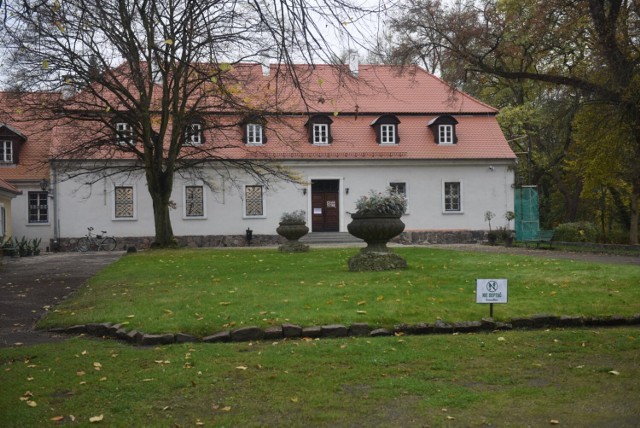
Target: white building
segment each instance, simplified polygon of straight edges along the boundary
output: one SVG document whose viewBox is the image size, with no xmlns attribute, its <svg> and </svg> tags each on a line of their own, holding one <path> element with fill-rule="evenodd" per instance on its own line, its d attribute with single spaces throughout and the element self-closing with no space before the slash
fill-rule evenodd
<svg viewBox="0 0 640 428">
<path fill-rule="evenodd" d="M 267 161 L 297 171 L 298 182 L 277 181 L 268 183 L 257 182 L 237 168 L 226 169 L 215 161 L 200 167 L 199 172 L 176 177 L 173 189 L 171 217 L 174 234 L 179 238 L 190 237 L 189 245 L 244 245 L 245 230 L 251 229 L 258 242 L 273 242 L 281 213 L 303 209 L 312 233 L 345 232 L 357 199 L 371 190 L 380 191 L 390 187 L 407 195 L 409 209 L 403 219 L 406 233 L 415 241 L 439 241 L 441 234 L 463 242 L 480 239 L 489 227 L 484 218 L 487 210 L 497 214 L 493 226 L 507 226 L 499 221 L 505 212 L 514 210 L 514 165 L 516 158 L 505 139 L 496 120 L 497 110 L 463 93 L 454 90 L 441 80 L 417 67 L 402 68 L 378 65 L 360 65 L 358 75 L 345 80 L 329 66 L 317 66 L 308 82 L 321 82 L 306 107 L 298 100 L 290 101 L 285 112 L 273 117 L 268 114 L 236 121 L 239 125 L 220 128 L 207 125 L 216 120 L 210 112 L 199 118 L 189 133 L 192 146 L 220 145 L 219 153 L 226 159 Z M 97 230 L 105 230 L 131 245 L 146 246 L 154 235 L 153 210 L 143 173 L 127 172 L 89 180 L 82 176 L 65 180 L 56 160 L 51 165 L 51 196 L 49 209 L 54 237 L 69 247 L 92 226 Z M 75 137 L 68 123 L 51 132 L 53 153 Z M 127 124 L 115 124 L 114 145 L 127 131 Z M 122 156 L 116 163 L 134 162 Z M 258 64 L 255 74 L 263 76 Z M 71 159 L 80 164 L 88 159 Z"/>
</svg>

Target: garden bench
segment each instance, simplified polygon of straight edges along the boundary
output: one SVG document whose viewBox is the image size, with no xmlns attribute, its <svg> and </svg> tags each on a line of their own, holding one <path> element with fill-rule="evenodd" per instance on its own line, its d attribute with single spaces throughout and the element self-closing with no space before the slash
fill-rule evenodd
<svg viewBox="0 0 640 428">
<path fill-rule="evenodd" d="M 538 230 L 535 235 L 531 239 L 523 240 L 524 244 L 532 243 L 536 243 L 536 248 L 538 248 L 541 243 L 548 243 L 552 249 L 552 243 L 554 232 L 554 230 Z"/>
</svg>

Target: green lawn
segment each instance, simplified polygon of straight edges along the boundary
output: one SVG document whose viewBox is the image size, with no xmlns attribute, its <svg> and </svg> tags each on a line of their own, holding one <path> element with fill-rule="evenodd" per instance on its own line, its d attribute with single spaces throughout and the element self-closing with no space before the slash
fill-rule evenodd
<svg viewBox="0 0 640 428">
<path fill-rule="evenodd" d="M 308 253 L 287 254 L 271 249 L 254 249 L 155 251 L 126 256 L 103 271 L 70 300 L 59 306 L 38 325 L 44 328 L 99 322 L 126 323 L 126 328 L 152 333 L 181 332 L 202 336 L 246 325 L 266 326 L 292 323 L 304 326 L 365 322 L 377 327 L 390 327 L 398 323 L 433 322 L 437 319 L 452 322 L 478 320 L 489 315 L 488 305 L 475 304 L 476 278 L 508 278 L 510 302 L 494 307 L 494 317 L 497 321 L 540 313 L 593 316 L 610 315 L 631 315 L 640 313 L 640 270 L 637 266 L 587 263 L 526 256 L 462 252 L 423 248 L 397 248 L 397 252 L 408 260 L 409 268 L 403 271 L 356 273 L 347 271 L 347 259 L 359 250 L 351 248 L 342 249 L 314 249 Z"/>
<path fill-rule="evenodd" d="M 0 349 L 0 427 L 66 426 L 167 427 L 209 426 L 244 427 L 356 427 L 472 427 L 493 426 L 504 427 L 549 426 L 553 420 L 570 427 L 636 427 L 640 410 L 640 328 L 626 328 L 504 332 L 473 334 L 285 341 L 232 344 L 178 344 L 154 348 L 135 347 L 111 340 L 72 338 L 63 343 L 11 349 Z M 89 422 L 94 416 L 103 419 L 98 424 Z"/>
<path fill-rule="evenodd" d="M 469 334 L 286 340 L 220 344 L 190 343 L 151 348 L 128 345 L 119 341 L 73 337 L 62 343 L 0 350 L 0 427 L 79 425 L 184 427 L 189 426 L 386 427 L 577 426 L 636 427 L 640 410 L 640 330 L 639 326 L 612 328 L 580 328 Z M 265 326 L 290 322 L 305 326 L 337 323 L 367 322 L 373 326 L 391 326 L 396 323 L 473 320 L 488 316 L 488 306 L 475 304 L 475 278 L 508 278 L 510 303 L 496 307 L 496 320 L 541 313 L 576 315 L 630 315 L 640 312 L 640 270 L 635 266 L 581 263 L 532 257 L 458 252 L 420 248 L 401 248 L 396 251 L 408 260 L 410 268 L 402 272 L 348 273 L 345 262 L 356 249 L 315 249 L 307 254 L 284 254 L 268 249 L 158 251 L 128 255 L 106 269 L 40 323 L 41 328 L 95 322 L 127 322 L 127 327 L 149 332 L 184 332 L 202 335 L 243 325 Z"/>
</svg>

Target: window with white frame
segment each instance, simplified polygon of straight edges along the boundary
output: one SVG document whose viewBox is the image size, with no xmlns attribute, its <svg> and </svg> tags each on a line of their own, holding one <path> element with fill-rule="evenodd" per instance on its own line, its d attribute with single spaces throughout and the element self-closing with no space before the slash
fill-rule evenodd
<svg viewBox="0 0 640 428">
<path fill-rule="evenodd" d="M 11 141 L 1 141 L 0 144 L 0 162 L 3 163 L 13 163 L 14 159 L 13 152 L 13 142 Z"/>
<path fill-rule="evenodd" d="M 44 191 L 39 191 L 35 192 L 28 192 L 28 224 L 40 224 L 49 222 L 49 218 L 48 213 L 49 209 L 48 200 L 48 192 Z"/>
<path fill-rule="evenodd" d="M 449 213 L 462 212 L 462 198 L 461 194 L 462 188 L 460 182 L 449 181 L 451 182 L 443 182 L 443 192 L 444 212 Z"/>
<path fill-rule="evenodd" d="M 381 124 L 380 127 L 380 144 L 396 144 L 396 129 L 397 125 L 393 124 Z"/>
<path fill-rule="evenodd" d="M 184 202 L 185 210 L 184 214 L 186 218 L 205 218 L 204 187 L 201 185 L 190 185 L 184 187 Z"/>
<path fill-rule="evenodd" d="M 246 144 L 259 145 L 264 144 L 263 133 L 263 128 L 262 124 L 256 123 L 247 123 L 245 131 L 246 133 Z"/>
<path fill-rule="evenodd" d="M 114 219 L 135 219 L 135 194 L 133 186 L 115 186 L 114 191 Z"/>
<path fill-rule="evenodd" d="M 116 140 L 116 144 L 123 145 L 127 144 L 132 146 L 135 145 L 133 126 L 127 122 L 115 122 Z"/>
<path fill-rule="evenodd" d="M 313 144 L 329 144 L 329 124 L 313 124 Z"/>
<path fill-rule="evenodd" d="M 454 142 L 453 129 L 453 125 L 439 125 L 439 144 L 453 144 Z"/>
<path fill-rule="evenodd" d="M 262 185 L 247 185 L 244 190 L 245 190 L 245 207 L 244 213 L 245 217 L 261 217 L 265 215 L 264 198 L 264 190 Z"/>
<path fill-rule="evenodd" d="M 203 141 L 202 134 L 202 124 L 195 122 L 185 126 L 185 144 L 194 146 L 201 145 Z"/>
</svg>

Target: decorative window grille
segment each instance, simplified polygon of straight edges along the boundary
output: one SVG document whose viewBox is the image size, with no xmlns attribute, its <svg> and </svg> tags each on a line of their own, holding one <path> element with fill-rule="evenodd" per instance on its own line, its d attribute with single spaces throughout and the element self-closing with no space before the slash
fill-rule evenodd
<svg viewBox="0 0 640 428">
<path fill-rule="evenodd" d="M 313 144 L 329 144 L 329 124 L 313 124 Z"/>
<path fill-rule="evenodd" d="M 263 144 L 263 128 L 261 124 L 252 123 L 248 123 L 246 126 L 246 139 L 247 144 Z"/>
<path fill-rule="evenodd" d="M 134 218 L 134 190 L 132 186 L 115 186 L 114 207 L 114 214 L 115 218 Z"/>
<path fill-rule="evenodd" d="M 399 194 L 405 197 L 407 196 L 406 191 L 406 183 L 402 182 L 393 182 L 389 184 L 389 188 L 390 187 L 392 192 Z"/>
<path fill-rule="evenodd" d="M 41 223 L 48 223 L 49 220 L 48 215 L 48 192 L 28 192 L 28 223 L 34 224 Z"/>
<path fill-rule="evenodd" d="M 13 143 L 10 141 L 1 141 L 0 144 L 0 162 L 7 163 L 13 163 Z"/>
<path fill-rule="evenodd" d="M 444 208 L 445 212 L 461 212 L 461 187 L 460 182 L 444 182 Z"/>
<path fill-rule="evenodd" d="M 123 145 L 128 144 L 132 146 L 135 145 L 133 128 L 131 124 L 126 122 L 119 122 L 115 124 L 117 144 Z"/>
<path fill-rule="evenodd" d="M 199 123 L 193 123 L 185 126 L 185 144 L 190 145 L 202 145 L 202 125 Z"/>
<path fill-rule="evenodd" d="M 203 186 L 185 186 L 185 213 L 186 217 L 204 217 L 204 190 Z"/>
<path fill-rule="evenodd" d="M 251 185 L 245 187 L 245 216 L 249 217 L 254 216 L 264 216 L 264 210 L 263 186 L 259 185 Z"/>
</svg>

